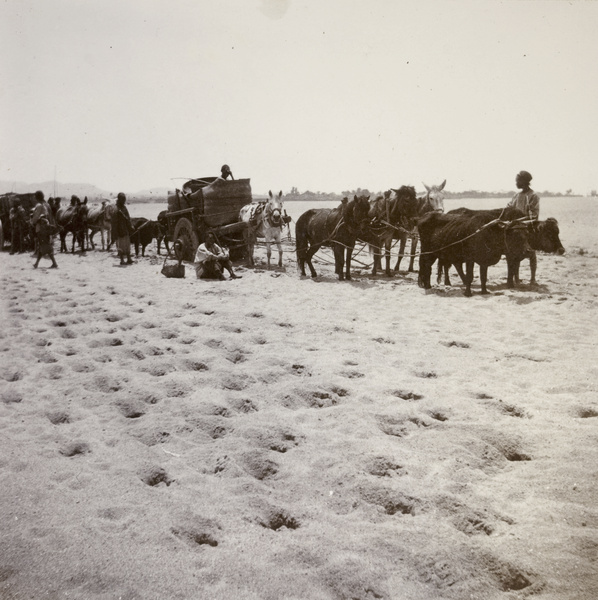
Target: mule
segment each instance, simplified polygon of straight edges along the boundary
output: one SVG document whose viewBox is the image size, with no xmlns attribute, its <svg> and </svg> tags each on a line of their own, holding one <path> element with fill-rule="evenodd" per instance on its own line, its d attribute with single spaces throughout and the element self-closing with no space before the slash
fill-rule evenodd
<svg viewBox="0 0 598 600">
<path fill-rule="evenodd" d="M 100 205 L 94 205 L 89 207 L 87 218 L 87 230 L 89 246 L 93 249 L 95 249 L 93 238 L 96 233 L 100 231 L 102 250 L 105 250 L 107 245 L 110 241 L 111 215 L 115 206 L 110 204 L 105 198 Z"/>
<path fill-rule="evenodd" d="M 339 207 L 332 209 L 311 209 L 302 214 L 297 221 L 295 229 L 297 260 L 301 275 L 305 276 L 305 263 L 309 267 L 312 278 L 318 277 L 311 260 L 314 254 L 323 246 L 331 246 L 334 252 L 335 264 L 335 272 L 340 280 L 351 279 L 350 269 L 353 250 L 357 239 L 370 236 L 369 227 L 369 196 L 354 196 L 353 200 L 344 199 Z"/>
<path fill-rule="evenodd" d="M 282 261 L 283 253 L 281 241 L 282 237 L 282 230 L 286 223 L 283 213 L 282 190 L 276 197 L 269 190 L 269 199 L 265 202 L 250 203 L 241 209 L 239 216 L 240 221 L 247 223 L 246 236 L 248 262 L 250 266 L 254 266 L 254 248 L 258 237 L 265 238 L 268 266 L 268 270 L 271 265 L 271 244 L 275 242 L 279 254 L 278 267 L 282 267 Z"/>
<path fill-rule="evenodd" d="M 375 252 L 372 274 L 376 276 L 378 268 L 382 269 L 382 249 L 384 246 L 384 254 L 386 261 L 385 274 L 391 277 L 390 262 L 390 253 L 393 239 L 402 239 L 402 236 L 406 236 L 415 225 L 413 220 L 417 213 L 417 202 L 415 188 L 408 186 L 403 186 L 397 190 L 393 188 L 380 197 L 370 203 L 369 216 L 372 222 L 371 230 L 376 241 L 370 243 L 370 250 Z"/>
<path fill-rule="evenodd" d="M 418 197 L 418 201 L 417 218 L 422 218 L 426 213 L 433 212 L 444 213 L 444 190 L 446 183 L 446 178 L 441 184 L 430 186 L 423 184 L 426 189 L 426 193 Z M 401 261 L 405 252 L 407 238 L 411 237 L 410 258 L 408 272 L 415 272 L 414 264 L 416 255 L 419 236 L 416 227 L 410 233 L 402 232 L 399 238 L 400 242 L 398 258 L 394 268 L 395 272 L 399 271 Z"/>
<path fill-rule="evenodd" d="M 60 248 L 60 252 L 68 252 L 66 244 L 66 237 L 68 233 L 72 233 L 73 237 L 71 253 L 75 253 L 75 244 L 78 243 L 82 252 L 85 252 L 85 236 L 87 228 L 87 218 L 88 208 L 85 203 L 77 203 L 66 207 L 62 207 L 57 210 L 56 215 L 56 224 L 59 228 L 61 244 Z"/>
</svg>

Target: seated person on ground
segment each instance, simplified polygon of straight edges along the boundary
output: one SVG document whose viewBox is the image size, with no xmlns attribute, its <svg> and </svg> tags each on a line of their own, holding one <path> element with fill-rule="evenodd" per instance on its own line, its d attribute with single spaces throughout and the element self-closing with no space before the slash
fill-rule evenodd
<svg viewBox="0 0 598 600">
<path fill-rule="evenodd" d="M 228 250 L 220 247 L 216 242 L 215 235 L 210 231 L 206 236 L 205 242 L 199 245 L 195 257 L 195 261 L 197 278 L 208 279 L 215 279 L 224 280 L 223 270 L 226 269 L 230 274 L 231 279 L 241 278 L 233 272 L 232 264 L 230 260 Z"/>
</svg>

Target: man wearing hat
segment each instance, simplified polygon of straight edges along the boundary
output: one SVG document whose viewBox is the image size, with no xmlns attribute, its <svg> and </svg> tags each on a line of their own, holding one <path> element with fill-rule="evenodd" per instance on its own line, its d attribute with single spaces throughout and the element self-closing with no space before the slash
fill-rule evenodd
<svg viewBox="0 0 598 600">
<path fill-rule="evenodd" d="M 539 217 L 540 201 L 539 197 L 530 186 L 532 175 L 526 171 L 520 171 L 516 176 L 516 187 L 522 191 L 515 194 L 507 206 L 516 208 L 523 212 L 532 221 L 538 221 Z M 535 276 L 537 264 L 536 252 L 532 250 L 529 253 L 531 276 L 530 284 L 536 284 Z"/>
<path fill-rule="evenodd" d="M 532 175 L 526 171 L 520 171 L 516 176 L 516 187 L 522 191 L 515 194 L 507 207 L 513 207 L 518 209 L 535 221 L 539 219 L 539 209 L 540 201 L 538 196 L 530 187 L 530 183 L 532 179 Z"/>
</svg>

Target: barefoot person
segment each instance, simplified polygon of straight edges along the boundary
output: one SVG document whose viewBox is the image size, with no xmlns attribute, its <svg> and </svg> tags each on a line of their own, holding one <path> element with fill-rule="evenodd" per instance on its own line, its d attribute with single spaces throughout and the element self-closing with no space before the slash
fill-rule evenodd
<svg viewBox="0 0 598 600">
<path fill-rule="evenodd" d="M 35 191 L 35 198 L 37 203 L 33 210 L 30 219 L 30 223 L 35 232 L 35 250 L 33 256 L 37 256 L 38 248 L 39 220 L 44 216 L 45 216 L 50 224 L 54 224 L 54 218 L 50 207 L 45 199 L 44 194 L 41 190 Z"/>
<path fill-rule="evenodd" d="M 37 229 L 37 248 L 36 253 L 37 259 L 33 266 L 34 268 L 38 267 L 40 261 L 43 256 L 48 256 L 52 262 L 51 268 L 59 268 L 54 257 L 54 241 L 53 236 L 57 233 L 58 229 L 55 225 L 51 224 L 46 216 L 42 215 L 38 220 L 36 225 Z"/>
<path fill-rule="evenodd" d="M 532 221 L 538 221 L 539 217 L 540 204 L 540 200 L 538 196 L 530 186 L 532 175 L 526 171 L 520 171 L 516 176 L 516 187 L 522 191 L 515 194 L 507 206 L 516 208 L 521 211 Z M 535 273 L 536 275 L 537 261 L 536 252 L 532 249 L 528 254 L 530 262 L 531 277 L 530 284 L 536 284 Z"/>
<path fill-rule="evenodd" d="M 212 232 L 208 232 L 205 242 L 199 245 L 195 256 L 196 272 L 197 278 L 208 279 L 215 279 L 224 280 L 223 269 L 228 270 L 231 279 L 241 278 L 233 272 L 232 264 L 230 260 L 228 250 L 219 246 L 216 242 L 215 236 Z"/>
<path fill-rule="evenodd" d="M 531 189 L 530 184 L 533 176 L 527 171 L 520 171 L 516 176 L 516 187 L 522 191 L 514 195 L 508 206 L 516 208 L 525 213 L 530 219 L 535 221 L 539 219 L 540 200 L 537 194 Z"/>
<path fill-rule="evenodd" d="M 130 236 L 133 231 L 133 228 L 128 210 L 125 205 L 126 201 L 126 195 L 122 192 L 118 194 L 116 204 L 116 210 L 112 218 L 111 235 L 116 244 L 118 255 L 120 259 L 120 265 L 129 264 L 133 264 L 131 256 L 131 245 Z"/>
</svg>

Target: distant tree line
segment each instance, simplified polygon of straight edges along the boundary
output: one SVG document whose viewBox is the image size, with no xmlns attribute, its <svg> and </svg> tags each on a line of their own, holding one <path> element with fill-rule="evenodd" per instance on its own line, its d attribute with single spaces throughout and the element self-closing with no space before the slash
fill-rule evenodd
<svg viewBox="0 0 598 600">
<path fill-rule="evenodd" d="M 292 187 L 290 191 L 284 197 L 284 201 L 341 201 L 343 197 L 347 197 L 351 200 L 355 195 L 359 196 L 364 195 L 373 199 L 384 194 L 382 191 L 372 192 L 366 188 L 359 188 L 352 190 L 346 190 L 339 194 L 335 193 L 315 192 L 307 191 L 300 193 L 296 187 Z M 445 191 L 445 198 L 449 199 L 472 198 L 512 198 L 516 191 L 510 191 L 491 192 L 476 190 L 466 190 L 461 192 L 455 192 Z M 548 191 L 538 192 L 541 197 L 567 197 L 572 195 L 572 189 L 568 189 L 565 193 Z M 590 195 L 596 196 L 596 192 L 594 189 Z"/>
<path fill-rule="evenodd" d="M 300 193 L 297 187 L 293 187 L 284 196 L 284 201 L 336 201 L 341 202 L 344 196 L 351 199 L 355 196 L 368 196 L 372 199 L 383 195 L 383 191 L 372 192 L 366 188 L 359 188 L 351 190 L 345 190 L 340 193 L 331 193 L 318 191 L 314 192 L 308 190 Z M 466 190 L 459 192 L 455 192 L 445 191 L 445 198 L 449 199 L 472 198 L 512 198 L 516 191 L 509 191 L 491 192 L 476 190 Z M 150 195 L 127 195 L 127 201 L 130 203 L 152 203 L 167 202 L 167 195 L 161 195 L 154 194 Z M 567 197 L 572 195 L 572 190 L 568 189 L 565 193 L 548 191 L 538 192 L 541 197 Z M 597 196 L 596 190 L 592 190 L 590 196 Z"/>
</svg>

